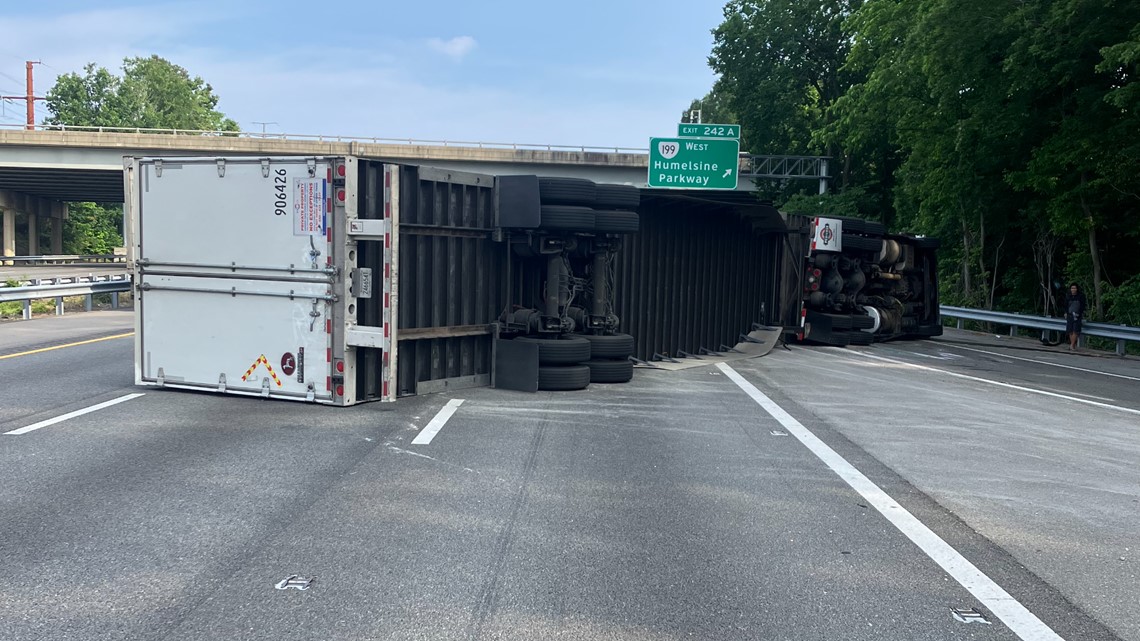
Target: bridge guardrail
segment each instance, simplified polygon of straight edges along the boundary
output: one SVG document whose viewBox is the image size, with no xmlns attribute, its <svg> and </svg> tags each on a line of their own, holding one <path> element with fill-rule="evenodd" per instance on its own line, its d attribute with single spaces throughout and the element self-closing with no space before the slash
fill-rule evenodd
<svg viewBox="0 0 1140 641">
<path fill-rule="evenodd" d="M 93 296 L 97 294 L 112 294 L 112 309 L 119 308 L 119 293 L 131 290 L 132 283 L 129 275 L 124 274 L 112 276 L 93 277 L 93 281 L 64 283 L 54 282 L 50 284 L 37 283 L 32 285 L 16 287 L 0 287 L 0 303 L 11 302 L 23 302 L 23 319 L 31 319 L 31 300 L 52 298 L 56 300 L 55 311 L 56 315 L 64 315 L 63 297 L 85 296 L 85 310 L 91 311 L 93 304 Z M 44 279 L 57 281 L 62 279 Z"/>
<path fill-rule="evenodd" d="M 962 329 L 964 320 L 970 320 L 1008 326 L 1012 336 L 1017 328 L 1025 328 L 1057 332 L 1063 335 L 1067 325 L 1064 319 L 1032 315 L 983 310 L 942 305 L 939 310 L 942 316 L 958 319 L 957 328 Z M 1091 336 L 1116 340 L 1116 354 L 1121 356 L 1125 355 L 1125 344 L 1129 341 L 1140 341 L 1140 327 L 1102 323 L 1084 322 L 1082 326 L 1082 337 Z"/>
<path fill-rule="evenodd" d="M 72 131 L 100 133 L 156 134 L 173 135 L 206 136 L 327 142 L 358 142 L 378 144 L 416 145 L 534 150 L 648 154 L 648 148 L 630 148 L 614 146 L 593 146 L 528 143 L 510 143 L 479 141 L 461 141 L 401 138 L 372 137 L 311 134 L 244 132 L 158 128 L 108 127 L 59 125 L 34 125 L 36 131 Z M 6 128 L 26 130 L 29 126 L 0 122 L 0 128 Z"/>
</svg>

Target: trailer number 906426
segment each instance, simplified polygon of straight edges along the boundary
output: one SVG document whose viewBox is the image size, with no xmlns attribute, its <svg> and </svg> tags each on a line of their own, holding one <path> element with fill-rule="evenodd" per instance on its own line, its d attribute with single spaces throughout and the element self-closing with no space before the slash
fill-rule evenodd
<svg viewBox="0 0 1140 641">
<path fill-rule="evenodd" d="M 286 216 L 288 207 L 287 198 L 287 170 L 283 168 L 275 170 L 274 185 L 274 213 L 278 216 Z"/>
</svg>

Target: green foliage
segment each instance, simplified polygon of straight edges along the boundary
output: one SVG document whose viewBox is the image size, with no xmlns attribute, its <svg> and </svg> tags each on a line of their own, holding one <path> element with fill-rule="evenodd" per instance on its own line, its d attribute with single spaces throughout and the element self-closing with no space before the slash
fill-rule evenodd
<svg viewBox="0 0 1140 641">
<path fill-rule="evenodd" d="M 94 254 L 111 254 L 114 248 L 123 246 L 122 225 L 122 206 L 106 206 L 85 202 L 83 203 L 69 203 L 68 210 L 69 216 L 64 225 L 63 232 L 63 250 L 65 254 L 89 255 Z"/>
<path fill-rule="evenodd" d="M 705 104 L 727 104 L 743 126 L 753 152 L 827 154 L 841 173 L 837 193 L 822 198 L 809 192 L 812 186 L 762 185 L 789 212 L 855 215 L 885 221 L 891 229 L 941 237 L 940 263 L 943 302 L 1040 312 L 1051 309 L 1051 281 L 1062 277 L 1082 283 L 1090 294 L 1090 308 L 1103 310 L 1106 319 L 1135 318 L 1137 278 L 1140 268 L 1140 132 L 1140 3 L 1115 0 L 812 0 L 732 0 L 725 7 L 725 20 L 715 31 L 710 65 L 721 75 Z"/>
<path fill-rule="evenodd" d="M 238 132 L 238 125 L 216 109 L 218 99 L 211 86 L 197 76 L 191 77 L 187 70 L 158 56 L 125 58 L 120 77 L 103 68 L 88 63 L 82 75 L 75 73 L 61 75 L 47 95 L 47 106 L 52 115 L 46 120 L 47 124 L 82 126 L 127 127 Z"/>
<path fill-rule="evenodd" d="M 1122 283 L 1117 287 L 1110 289 L 1105 296 L 1109 312 L 1109 317 L 1115 322 L 1133 326 L 1140 326 L 1140 274 L 1136 274 Z"/>
<path fill-rule="evenodd" d="M 732 0 L 724 7 L 725 21 L 714 32 L 714 45 L 709 65 L 722 76 L 718 88 L 730 97 L 729 105 L 752 142 L 748 149 L 754 153 L 815 153 L 823 148 L 813 142 L 813 131 L 827 122 L 828 110 L 850 79 L 842 69 L 848 48 L 841 27 L 844 19 L 862 3 L 857 0 Z"/>
<path fill-rule="evenodd" d="M 237 124 L 216 109 L 218 99 L 211 86 L 181 67 L 157 56 L 124 59 L 121 77 L 91 63 L 86 66 L 83 74 L 73 73 L 61 75 L 46 97 L 50 115 L 45 124 L 76 126 L 193 130 L 235 132 L 239 130 Z M 92 203 L 71 203 L 63 232 L 64 252 L 71 254 L 106 254 L 123 245 L 122 208 L 118 206 L 107 207 Z"/>
<path fill-rule="evenodd" d="M 0 303 L 0 318 L 14 318 L 21 317 L 23 313 L 23 302 L 17 301 L 15 302 Z M 31 309 L 33 314 L 45 314 L 55 312 L 55 299 L 38 299 L 31 301 Z"/>
<path fill-rule="evenodd" d="M 834 194 L 793 194 L 780 209 L 786 213 L 821 216 L 837 216 L 869 218 L 862 213 L 867 209 L 866 204 L 867 195 L 862 188 L 854 187 L 843 192 Z"/>
</svg>

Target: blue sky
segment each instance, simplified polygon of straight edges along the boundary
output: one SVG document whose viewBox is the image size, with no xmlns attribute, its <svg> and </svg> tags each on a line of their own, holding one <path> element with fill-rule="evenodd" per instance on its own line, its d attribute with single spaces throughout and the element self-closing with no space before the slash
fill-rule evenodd
<svg viewBox="0 0 1140 641">
<path fill-rule="evenodd" d="M 0 15 L 0 94 L 24 93 L 24 59 L 41 60 L 47 64 L 36 69 L 37 94 L 47 92 L 58 74 L 81 70 L 90 61 L 118 72 L 124 57 L 158 54 L 204 78 L 221 98 L 219 108 L 248 131 L 261 131 L 260 121 L 273 121 L 266 130 L 302 134 L 629 147 L 647 147 L 649 136 L 674 135 L 679 115 L 691 99 L 704 95 L 716 79 L 706 63 L 712 44 L 711 30 L 721 22 L 723 1 L 629 0 L 558 2 L 531 1 L 339 2 L 160 2 L 68 2 L 6 3 Z M 22 122 L 23 101 L 5 104 L 0 123 Z"/>
</svg>

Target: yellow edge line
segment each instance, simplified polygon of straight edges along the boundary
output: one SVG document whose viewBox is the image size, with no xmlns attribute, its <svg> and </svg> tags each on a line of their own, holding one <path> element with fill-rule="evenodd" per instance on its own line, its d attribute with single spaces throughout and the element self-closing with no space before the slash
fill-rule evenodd
<svg viewBox="0 0 1140 641">
<path fill-rule="evenodd" d="M 5 355 L 0 355 L 0 360 L 2 360 L 41 353 L 61 349 L 95 343 L 134 336 L 134 331 L 128 333 L 89 340 L 66 344 L 17 353 Z"/>
</svg>

